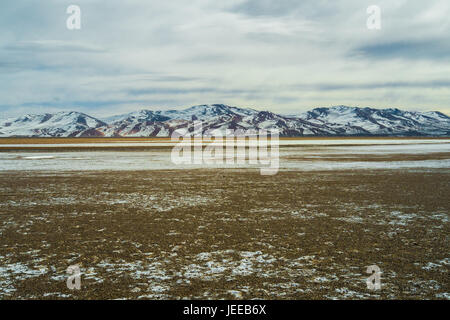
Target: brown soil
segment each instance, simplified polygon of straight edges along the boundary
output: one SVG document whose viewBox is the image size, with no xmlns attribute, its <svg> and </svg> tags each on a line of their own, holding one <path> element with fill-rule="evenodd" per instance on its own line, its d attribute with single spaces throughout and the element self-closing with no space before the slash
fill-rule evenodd
<svg viewBox="0 0 450 320">
<path fill-rule="evenodd" d="M 212 298 L 315 299 L 339 298 L 438 299 L 450 297 L 449 254 L 450 171 L 441 169 L 424 171 L 376 171 L 280 172 L 274 176 L 261 176 L 257 170 L 215 170 L 196 170 L 127 172 L 62 172 L 58 173 L 2 172 L 0 181 L 0 299 L 65 298 L 102 299 L 126 298 L 175 299 L 185 298 L 202 299 Z M 83 273 L 81 291 L 71 291 L 66 287 L 67 267 L 78 263 Z M 366 267 L 377 264 L 381 270 L 382 290 L 372 292 L 366 288 Z"/>
</svg>

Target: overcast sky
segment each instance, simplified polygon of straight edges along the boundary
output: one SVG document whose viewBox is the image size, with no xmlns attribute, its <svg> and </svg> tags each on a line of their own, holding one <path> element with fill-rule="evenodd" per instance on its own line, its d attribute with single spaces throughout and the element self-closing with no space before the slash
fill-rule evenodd
<svg viewBox="0 0 450 320">
<path fill-rule="evenodd" d="M 0 6 L 0 117 L 29 113 L 77 110 L 96 116 L 117 114 L 144 108 L 155 109 L 179 108 L 200 104 L 221 103 L 295 115 L 312 107 L 338 105 L 369 106 L 378 108 L 395 107 L 410 110 L 437 110 L 450 114 L 450 1 L 364 0 L 335 1 L 315 0 L 139 0 L 39 0 L 1 0 Z M 81 30 L 70 30 L 66 28 L 67 8 L 71 3 L 81 7 Z M 369 30 L 366 25 L 368 15 L 366 10 L 369 5 L 378 5 L 381 9 L 381 30 Z"/>
</svg>

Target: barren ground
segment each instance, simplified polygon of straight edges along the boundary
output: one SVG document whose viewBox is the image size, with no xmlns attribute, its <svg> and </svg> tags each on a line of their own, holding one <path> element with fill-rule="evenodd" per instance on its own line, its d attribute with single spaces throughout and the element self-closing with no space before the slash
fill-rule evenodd
<svg viewBox="0 0 450 320">
<path fill-rule="evenodd" d="M 441 299 L 450 297 L 449 215 L 450 173 L 449 169 L 407 170 L 370 170 L 313 172 L 283 171 L 274 176 L 261 176 L 258 170 L 212 170 L 61 172 L 2 172 L 0 176 L 0 299 L 44 298 L 127 299 L 145 298 L 156 299 L 260 298 L 267 299 L 386 298 L 390 299 L 413 298 Z M 382 290 L 372 292 L 366 288 L 366 267 L 377 264 L 381 270 Z M 82 290 L 72 291 L 66 288 L 67 267 L 79 263 L 82 273 Z"/>
</svg>

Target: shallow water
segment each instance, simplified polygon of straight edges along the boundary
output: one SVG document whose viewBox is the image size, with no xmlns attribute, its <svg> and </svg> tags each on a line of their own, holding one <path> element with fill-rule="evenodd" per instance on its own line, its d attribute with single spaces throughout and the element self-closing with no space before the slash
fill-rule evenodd
<svg viewBox="0 0 450 320">
<path fill-rule="evenodd" d="M 307 170 L 383 169 L 416 168 L 450 168 L 450 140 L 394 140 L 372 139 L 348 140 L 325 139 L 321 140 L 280 140 L 280 155 L 279 166 L 281 170 Z M 11 152 L 0 152 L 0 171 L 74 171 L 97 170 L 156 170 L 206 168 L 259 168 L 268 166 L 263 164 L 250 165 L 247 160 L 242 164 L 216 164 L 212 165 L 202 164 L 174 164 L 171 160 L 171 148 L 140 151 L 127 150 L 126 147 L 133 146 L 173 146 L 173 143 L 138 142 L 134 143 L 112 142 L 109 143 L 61 144 L 45 145 L 8 145 L 22 147 L 37 147 L 48 146 L 55 147 L 54 151 L 23 150 Z M 58 151 L 58 147 L 65 147 L 69 146 L 100 147 L 105 146 L 124 147 L 122 151 L 99 150 L 89 151 L 81 149 L 77 151 Z M 396 161 L 361 161 L 360 157 L 364 157 L 366 155 L 398 155 Z M 420 160 L 407 160 L 406 156 L 418 154 L 430 155 L 430 159 Z M 353 156 L 352 161 L 328 161 L 324 158 L 344 156 Z M 448 158 L 433 159 L 433 154 L 448 153 Z M 401 155 L 405 155 L 405 159 L 401 159 Z M 233 153 L 226 156 L 233 157 Z"/>
</svg>

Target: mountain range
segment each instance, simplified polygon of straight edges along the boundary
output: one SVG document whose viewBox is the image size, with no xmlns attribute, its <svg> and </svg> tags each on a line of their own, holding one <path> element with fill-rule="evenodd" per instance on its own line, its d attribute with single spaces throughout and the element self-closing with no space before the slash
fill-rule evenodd
<svg viewBox="0 0 450 320">
<path fill-rule="evenodd" d="M 260 111 L 248 108 L 240 108 L 219 104 L 194 106 L 181 110 L 142 110 L 125 114 L 99 119 L 77 111 L 28 115 L 0 120 L 0 137 L 168 137 L 174 130 L 182 128 L 191 128 L 195 121 L 201 121 L 203 131 L 210 129 L 278 129 L 281 136 L 450 136 L 450 117 L 437 111 L 424 112 L 404 111 L 395 108 L 381 109 L 340 106 L 318 108 L 296 115 L 287 116 L 267 111 Z"/>
</svg>

